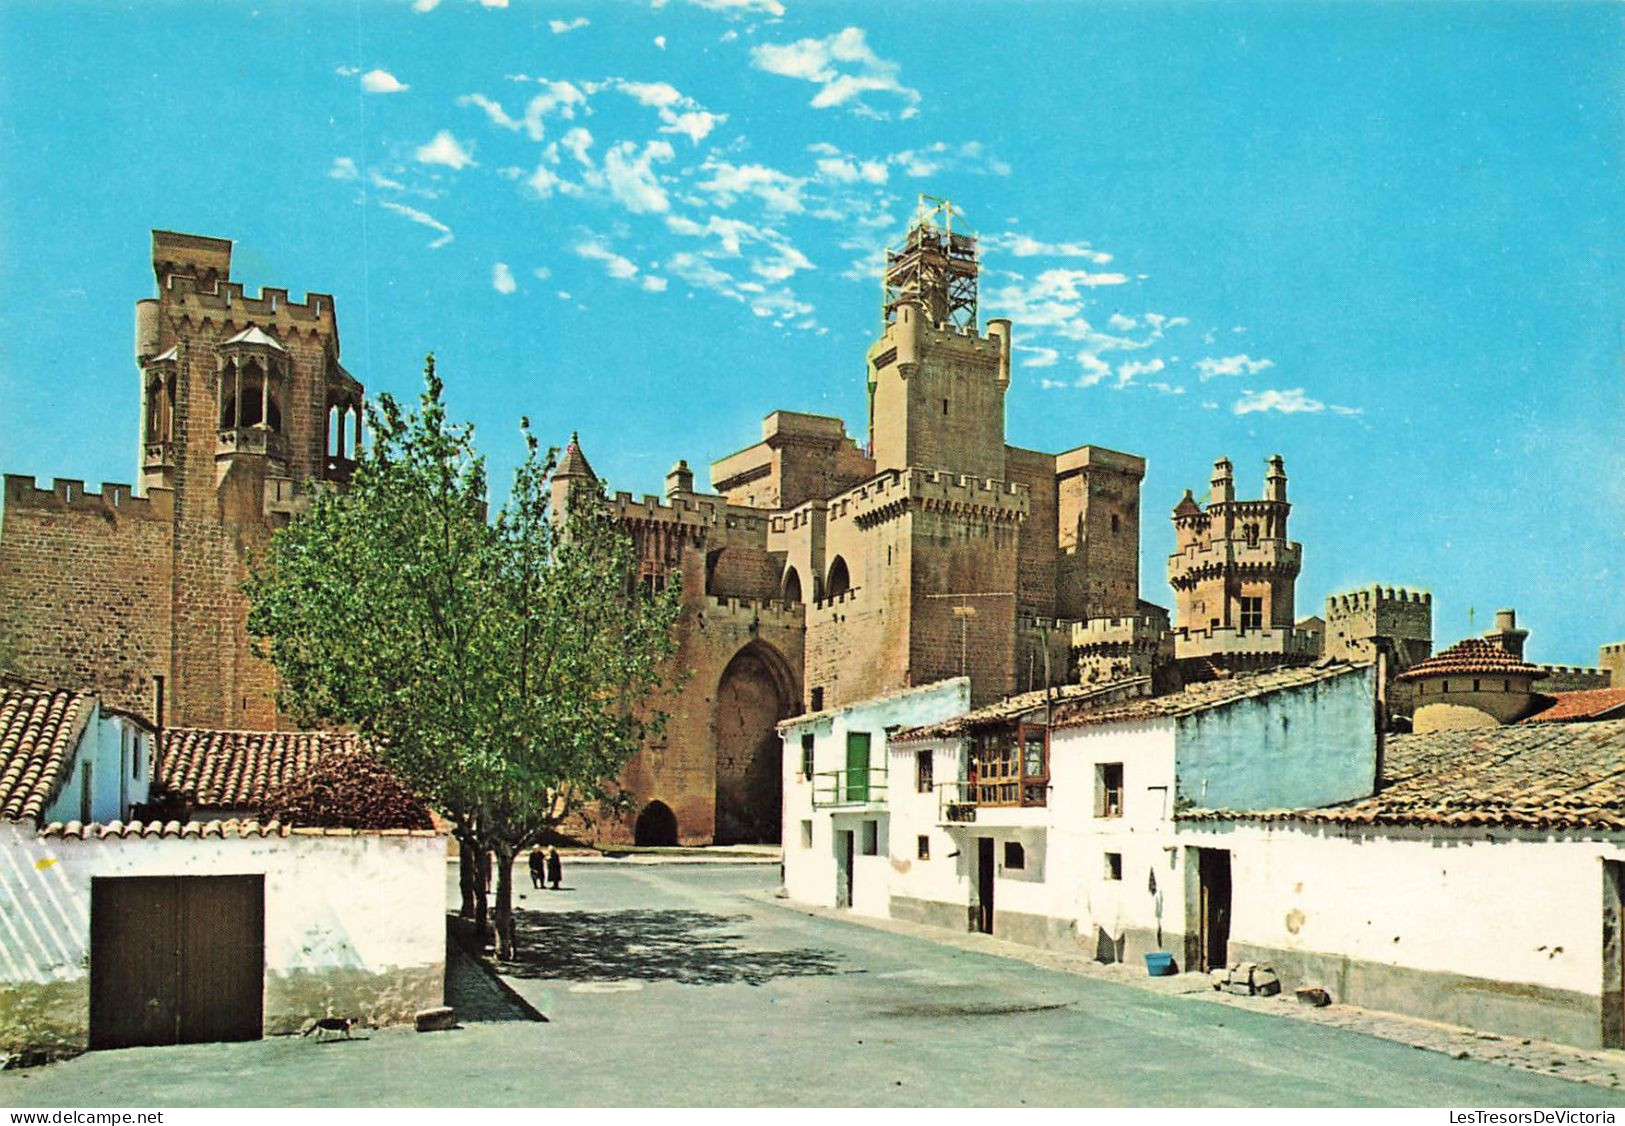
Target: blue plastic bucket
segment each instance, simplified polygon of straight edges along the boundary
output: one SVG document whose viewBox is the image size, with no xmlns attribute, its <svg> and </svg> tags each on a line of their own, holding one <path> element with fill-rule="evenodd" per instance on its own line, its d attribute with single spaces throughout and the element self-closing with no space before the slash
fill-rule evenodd
<svg viewBox="0 0 1625 1126">
<path fill-rule="evenodd" d="M 1167 952 L 1152 952 L 1144 955 L 1148 976 L 1170 976 L 1175 974 L 1176 970 L 1172 954 Z"/>
</svg>

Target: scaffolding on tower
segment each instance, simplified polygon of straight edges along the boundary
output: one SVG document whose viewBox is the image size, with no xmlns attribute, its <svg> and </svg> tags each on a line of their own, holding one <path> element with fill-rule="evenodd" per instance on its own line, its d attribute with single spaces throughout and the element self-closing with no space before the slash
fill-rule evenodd
<svg viewBox="0 0 1625 1126">
<path fill-rule="evenodd" d="M 901 303 L 916 302 L 922 305 L 931 325 L 950 324 L 962 329 L 976 328 L 978 312 L 978 253 L 976 233 L 967 226 L 950 201 L 922 194 L 919 198 L 916 215 L 901 243 L 887 247 L 883 286 L 883 322 L 891 324 Z"/>
</svg>

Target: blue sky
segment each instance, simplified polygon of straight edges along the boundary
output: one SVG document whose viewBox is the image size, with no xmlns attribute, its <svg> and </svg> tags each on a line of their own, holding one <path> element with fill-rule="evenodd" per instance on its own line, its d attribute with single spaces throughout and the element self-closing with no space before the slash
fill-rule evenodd
<svg viewBox="0 0 1625 1126">
<path fill-rule="evenodd" d="M 1327 593 L 1374 581 L 1433 590 L 1437 645 L 1485 628 L 1496 606 L 1517 606 L 1535 659 L 1592 664 L 1598 643 L 1623 639 L 1625 200 L 1619 162 L 1625 150 L 1625 8 L 1600 4 L 871 4 L 754 0 L 583 1 L 374 0 L 348 4 L 0 5 L 0 469 L 98 482 L 133 478 L 138 388 L 130 350 L 133 301 L 151 292 L 150 227 L 232 237 L 240 281 L 336 295 L 346 364 L 373 391 L 416 392 L 423 353 L 436 351 L 455 412 L 475 420 L 498 475 L 517 457 L 520 413 L 560 441 L 576 428 L 595 467 L 618 488 L 653 493 L 677 456 L 698 467 L 756 440 L 762 415 L 777 407 L 837 414 L 862 438 L 864 350 L 879 325 L 877 252 L 904 228 L 920 191 L 950 197 L 983 239 L 982 315 L 1014 317 L 1019 360 L 1006 411 L 1011 442 L 1054 451 L 1090 442 L 1146 455 L 1142 592 L 1167 605 L 1168 513 L 1185 486 L 1203 490 L 1214 457 L 1234 459 L 1243 495 L 1258 495 L 1268 454 L 1285 455 L 1305 562 L 1298 613 L 1316 612 Z"/>
</svg>

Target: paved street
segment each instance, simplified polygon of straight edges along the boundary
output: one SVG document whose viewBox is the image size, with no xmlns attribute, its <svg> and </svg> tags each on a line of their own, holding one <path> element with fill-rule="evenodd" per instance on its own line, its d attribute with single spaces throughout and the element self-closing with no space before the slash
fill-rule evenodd
<svg viewBox="0 0 1625 1126">
<path fill-rule="evenodd" d="M 548 1020 L 526 1021 L 487 992 L 459 1031 L 422 1035 L 390 1028 L 351 1042 L 298 1039 L 94 1053 L 52 1067 L 0 1073 L 0 1105 L 758 1105 L 1344 1105 L 1533 1106 L 1620 1105 L 1619 1092 L 1434 1052 L 1337 1028 L 1164 994 L 815 915 L 761 897 L 778 882 L 772 865 L 571 864 L 561 893 L 525 890 L 523 925 L 532 952 L 507 978 Z"/>
</svg>

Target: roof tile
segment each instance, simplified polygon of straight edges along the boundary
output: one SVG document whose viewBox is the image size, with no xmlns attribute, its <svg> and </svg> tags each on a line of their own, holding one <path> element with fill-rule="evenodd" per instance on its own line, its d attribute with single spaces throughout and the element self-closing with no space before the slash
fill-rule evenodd
<svg viewBox="0 0 1625 1126">
<path fill-rule="evenodd" d="M 69 690 L 27 686 L 0 686 L 0 819 L 13 820 L 37 819 L 52 802 L 72 767 L 77 742 L 94 709 L 95 697 Z"/>
</svg>

